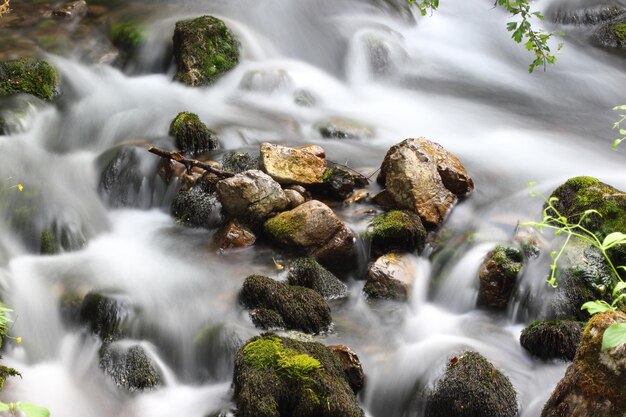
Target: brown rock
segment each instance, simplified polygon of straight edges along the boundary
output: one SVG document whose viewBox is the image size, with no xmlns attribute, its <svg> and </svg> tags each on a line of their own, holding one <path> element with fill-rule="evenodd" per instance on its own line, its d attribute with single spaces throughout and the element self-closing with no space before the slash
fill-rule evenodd
<svg viewBox="0 0 626 417">
<path fill-rule="evenodd" d="M 367 277 L 367 281 L 364 287 L 364 291 L 370 298 L 380 298 L 404 300 L 407 299 L 411 291 L 415 277 L 414 276 L 415 267 L 408 256 L 391 253 L 379 257 L 370 267 Z"/>
<path fill-rule="evenodd" d="M 479 274 L 480 284 L 479 289 L 478 304 L 500 309 L 506 308 L 510 299 L 518 277 L 522 267 L 523 255 L 518 249 L 504 246 L 498 246 L 487 255 L 480 269 Z"/>
<path fill-rule="evenodd" d="M 304 196 L 298 192 L 294 190 L 290 189 L 285 189 L 284 192 L 287 197 L 289 201 L 289 208 L 291 209 L 296 207 L 302 204 L 306 201 Z"/>
<path fill-rule="evenodd" d="M 282 184 L 299 184 L 306 185 L 322 183 L 326 167 L 326 161 L 312 153 L 298 149 L 275 145 L 268 143 L 261 144 L 260 159 L 261 168 L 276 181 Z"/>
<path fill-rule="evenodd" d="M 602 340 L 606 329 L 610 326 L 617 323 L 626 323 L 626 314 L 619 312 L 608 312 L 594 315 L 583 332 L 583 337 L 576 354 L 573 364 L 569 366 L 564 377 L 557 386 L 542 411 L 541 417 L 590 417 L 611 416 L 622 417 L 626 416 L 626 396 L 623 391 L 626 384 L 626 344 L 619 345 L 611 349 L 601 350 Z"/>
<path fill-rule="evenodd" d="M 331 266 L 350 268 L 355 262 L 355 255 L 354 245 L 355 237 L 352 231 L 334 213 L 328 206 L 316 200 L 311 200 L 289 211 L 282 213 L 267 221 L 264 225 L 264 231 L 274 241 L 288 249 L 292 249 L 304 252 L 326 266 Z"/>
<path fill-rule="evenodd" d="M 365 386 L 365 376 L 361 362 L 357 355 L 349 347 L 342 345 L 327 346 L 340 360 L 343 365 L 344 371 L 352 389 L 356 394 Z"/>
<path fill-rule="evenodd" d="M 320 158 L 324 159 L 326 156 L 325 151 L 321 146 L 317 145 L 308 145 L 301 147 L 295 149 L 310 153 Z"/>
<path fill-rule="evenodd" d="M 226 224 L 226 225 L 216 232 L 213 238 L 215 242 L 221 250 L 226 250 L 234 248 L 239 248 L 252 246 L 256 242 L 256 237 L 252 231 L 246 227 L 242 225 L 236 220 L 232 220 Z"/>
</svg>

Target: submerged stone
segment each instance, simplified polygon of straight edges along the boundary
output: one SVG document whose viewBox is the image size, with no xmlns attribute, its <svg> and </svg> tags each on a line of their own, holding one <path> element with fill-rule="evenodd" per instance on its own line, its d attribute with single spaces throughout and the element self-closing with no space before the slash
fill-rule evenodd
<svg viewBox="0 0 626 417">
<path fill-rule="evenodd" d="M 582 336 L 583 322 L 568 320 L 557 320 L 553 321 L 538 321 L 532 323 L 522 331 L 520 338 L 521 345 L 531 354 L 542 359 L 554 359 L 554 358 L 572 361 L 576 353 L 577 348 Z"/>
<path fill-rule="evenodd" d="M 49 101 L 53 100 L 59 92 L 59 76 L 55 68 L 46 61 L 34 58 L 27 57 L 14 60 L 4 61 L 0 62 L 0 96 L 9 96 L 14 94 L 23 93 L 31 94 L 44 100 Z"/>
<path fill-rule="evenodd" d="M 91 292 L 85 296 L 81 305 L 80 314 L 80 318 L 81 322 L 87 324 L 90 330 L 97 335 L 104 341 L 114 340 L 123 335 L 130 323 L 134 310 L 130 302 L 125 296 L 112 293 L 110 294 Z"/>
<path fill-rule="evenodd" d="M 484 260 L 479 272 L 479 278 L 480 282 L 478 300 L 478 304 L 493 308 L 501 309 L 506 307 L 508 304 L 517 281 L 518 276 L 522 268 L 523 256 L 521 252 L 515 248 L 503 246 L 498 246 L 488 254 Z"/>
<path fill-rule="evenodd" d="M 222 20 L 211 16 L 203 16 L 196 18 L 177 22 L 173 38 L 174 55 L 178 70 L 174 79 L 191 86 L 212 85 L 220 76 L 234 68 L 239 63 L 239 44 L 235 36 Z"/>
<path fill-rule="evenodd" d="M 193 189 L 189 191 L 179 191 L 175 197 L 171 207 L 171 212 L 174 218 L 182 224 L 191 227 L 199 227 L 210 228 L 214 226 L 217 221 L 218 217 L 215 211 L 218 204 L 216 196 L 198 189 Z"/>
<path fill-rule="evenodd" d="M 161 376 L 155 365 L 142 346 L 136 344 L 129 347 L 127 342 L 115 342 L 104 344 L 100 351 L 100 360 L 99 364 L 104 373 L 111 377 L 117 386 L 131 392 L 148 390 L 153 389 L 161 385 Z"/>
<path fill-rule="evenodd" d="M 344 118 L 331 118 L 320 122 L 315 126 L 323 138 L 332 139 L 366 139 L 374 137 L 374 132 L 372 128 L 358 121 Z"/>
</svg>

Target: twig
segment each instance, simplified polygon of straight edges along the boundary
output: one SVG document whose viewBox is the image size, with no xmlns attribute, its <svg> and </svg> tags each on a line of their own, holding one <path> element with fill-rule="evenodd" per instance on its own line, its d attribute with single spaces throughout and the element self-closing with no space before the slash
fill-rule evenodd
<svg viewBox="0 0 626 417">
<path fill-rule="evenodd" d="M 178 162 L 184 165 L 188 172 L 193 167 L 197 167 L 214 174 L 220 177 L 228 178 L 234 176 L 234 174 L 229 172 L 223 171 L 203 162 L 197 160 L 184 157 L 178 152 L 169 151 L 164 149 L 152 146 L 148 146 L 148 151 L 160 157 Z"/>
</svg>

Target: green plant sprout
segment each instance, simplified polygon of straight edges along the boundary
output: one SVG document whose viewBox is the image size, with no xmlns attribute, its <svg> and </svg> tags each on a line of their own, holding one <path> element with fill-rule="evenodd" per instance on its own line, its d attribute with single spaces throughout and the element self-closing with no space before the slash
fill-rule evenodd
<svg viewBox="0 0 626 417">
<path fill-rule="evenodd" d="M 0 402 L 0 416 L 5 417 L 20 417 L 23 415 L 27 417 L 50 417 L 50 412 L 47 408 L 24 402 L 10 403 L 6 403 Z"/>
<path fill-rule="evenodd" d="M 619 232 L 610 233 L 601 241 L 593 232 L 581 225 L 590 214 L 601 215 L 597 210 L 587 210 L 581 214 L 578 222 L 572 223 L 555 208 L 554 204 L 559 198 L 553 197 L 548 199 L 543 195 L 532 188 L 536 183 L 532 182 L 528 185 L 532 197 L 540 196 L 546 204 L 543 213 L 543 219 L 539 222 L 524 222 L 524 226 L 532 227 L 541 232 L 545 229 L 553 230 L 556 236 L 565 235 L 565 240 L 558 251 L 553 251 L 549 254 L 552 260 L 550 267 L 550 272 L 547 282 L 553 287 L 557 287 L 556 275 L 558 262 L 572 238 L 577 238 L 594 247 L 602 254 L 611 273 L 617 280 L 615 285 L 612 289 L 612 303 L 610 304 L 603 300 L 596 300 L 587 302 L 582 305 L 581 309 L 586 310 L 592 315 L 598 313 L 617 310 L 620 302 L 626 299 L 626 284 L 618 272 L 618 269 L 626 270 L 625 266 L 615 266 L 607 251 L 616 246 L 626 243 L 626 234 Z M 626 323 L 619 323 L 609 326 L 604 333 L 602 343 L 602 350 L 611 349 L 620 345 L 626 343 Z"/>
<path fill-rule="evenodd" d="M 626 114 L 620 114 L 620 119 L 613 124 L 613 130 L 617 130 L 620 136 L 614 140 L 612 146 L 613 150 L 616 150 L 618 145 L 623 141 L 626 140 L 626 130 L 623 126 L 623 124 L 626 125 Z M 615 111 L 626 111 L 626 104 L 624 105 L 617 106 L 612 109 Z"/>
<path fill-rule="evenodd" d="M 524 41 L 524 47 L 535 55 L 535 59 L 529 64 L 529 73 L 533 73 L 536 67 L 542 66 L 545 72 L 548 64 L 554 64 L 556 61 L 556 55 L 552 53 L 549 43 L 550 39 L 555 35 L 563 36 L 562 32 L 547 32 L 533 28 L 531 22 L 533 19 L 544 20 L 544 16 L 539 11 L 531 11 L 529 0 L 496 0 L 494 6 L 499 6 L 503 7 L 510 13 L 511 17 L 519 18 L 522 20 L 508 22 L 506 27 L 509 32 L 512 32 L 511 37 L 517 43 Z M 409 4 L 416 4 L 422 16 L 426 15 L 430 11 L 431 15 L 439 6 L 439 0 L 407 0 Z M 562 48 L 563 44 L 559 43 L 557 47 L 557 53 Z"/>
</svg>

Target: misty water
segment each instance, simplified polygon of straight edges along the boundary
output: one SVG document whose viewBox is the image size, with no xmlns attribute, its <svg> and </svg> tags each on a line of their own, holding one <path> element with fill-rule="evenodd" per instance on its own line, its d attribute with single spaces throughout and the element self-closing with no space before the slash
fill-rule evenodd
<svg viewBox="0 0 626 417">
<path fill-rule="evenodd" d="M 541 318 L 552 291 L 545 283 L 548 262 L 544 255 L 526 267 L 509 309 L 501 313 L 477 309 L 478 269 L 486 253 L 499 243 L 511 241 L 518 222 L 538 219 L 543 201 L 530 196 L 526 184 L 535 180 L 537 190 L 547 194 L 570 176 L 591 175 L 625 190 L 624 151 L 611 151 L 613 106 L 623 104 L 626 79 L 623 57 L 589 45 L 589 27 L 555 26 L 548 15 L 544 29 L 566 31 L 557 64 L 529 75 L 530 54 L 512 41 L 505 27 L 509 16 L 490 1 L 444 0 L 435 15 L 423 17 L 400 1 L 333 0 L 173 1 L 151 3 L 138 11 L 130 4 L 117 6 L 117 13 L 143 13 L 150 35 L 136 62 L 124 72 L 107 64 L 87 64 L 78 57 L 47 56 L 62 74 L 62 94 L 56 105 L 32 105 L 24 124 L 25 131 L 0 138 L 0 178 L 24 184 L 25 191 L 5 193 L 0 222 L 0 277 L 5 301 L 15 312 L 11 334 L 22 336 L 22 344 L 6 343 L 4 362 L 20 370 L 24 377 L 8 381 L 0 397 L 3 401 L 27 401 L 49 407 L 53 416 L 72 417 L 206 416 L 219 410 L 232 411 L 231 396 L 233 345 L 259 333 L 236 298 L 245 277 L 254 272 L 283 280 L 286 274 L 275 266 L 288 260 L 283 253 L 263 243 L 248 249 L 221 253 L 210 242 L 215 230 L 184 228 L 168 214 L 176 185 L 165 186 L 156 175 L 157 158 L 145 151 L 137 165 L 145 177 L 130 207 L 114 207 L 99 186 L 104 161 L 124 144 L 173 146 L 167 134 L 170 121 L 180 111 L 191 111 L 220 133 L 223 149 L 214 153 L 216 161 L 225 150 L 257 151 L 261 141 L 291 145 L 319 144 L 333 161 L 349 165 L 368 175 L 377 169 L 389 147 L 408 137 L 426 136 L 458 156 L 474 180 L 477 189 L 454 209 L 442 231 L 444 245 L 413 259 L 416 283 L 408 303 L 367 300 L 362 291 L 364 266 L 343 277 L 351 290 L 348 300 L 332 301 L 333 331 L 310 338 L 325 344 L 346 344 L 360 356 L 367 376 L 367 387 L 358 397 L 368 417 L 421 416 L 419 395 L 440 377 L 449 358 L 469 348 L 481 352 L 510 378 L 518 393 L 521 417 L 537 417 L 568 363 L 536 360 L 519 346 L 519 333 L 532 319 Z M 65 294 L 114 289 L 135 306 L 128 342 L 141 344 L 159 366 L 164 385 L 156 390 L 130 394 L 120 391 L 98 366 L 99 341 L 83 329 L 65 324 L 58 305 Z M 211 88 L 190 88 L 172 81 L 175 68 L 167 59 L 175 21 L 208 13 L 223 19 L 240 38 L 242 62 Z M 35 232 L 53 222 L 72 229 L 77 249 L 53 256 L 39 256 Z M 373 137 L 356 140 L 323 140 L 315 125 L 333 116 L 361 121 L 374 131 Z M 356 205 L 337 211 L 357 234 L 365 230 L 372 207 Z M 583 3 L 541 0 L 534 6 L 548 12 L 576 13 Z M 210 350 L 199 354 L 193 340 L 202 329 L 215 329 Z M 12 227 L 16 210 L 27 206 L 33 221 L 21 229 Z M 293 97 L 306 90 L 316 102 L 310 107 L 297 106 Z M 385 59 L 372 59 L 372 44 L 385 45 Z"/>
</svg>

